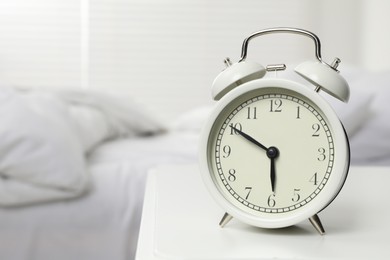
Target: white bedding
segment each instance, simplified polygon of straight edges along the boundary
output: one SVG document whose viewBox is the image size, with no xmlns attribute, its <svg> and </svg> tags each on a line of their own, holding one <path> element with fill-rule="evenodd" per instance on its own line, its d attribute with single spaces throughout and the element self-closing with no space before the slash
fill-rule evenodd
<svg viewBox="0 0 390 260">
<path fill-rule="evenodd" d="M 72 90 L 65 90 L 53 92 L 45 91 L 19 91 L 9 87 L 1 87 L 0 93 L 0 206 L 17 206 L 75 197 L 79 196 L 88 191 L 90 175 L 86 166 L 85 157 L 93 148 L 106 140 L 122 136 L 133 136 L 140 134 L 154 133 L 163 129 L 163 125 L 139 108 L 126 100 L 98 92 L 87 92 Z"/>
<path fill-rule="evenodd" d="M 133 259 L 137 239 L 144 192 L 144 185 L 147 171 L 154 166 L 169 163 L 187 163 L 196 161 L 197 145 L 197 135 L 189 133 L 173 133 L 141 138 L 129 138 L 107 142 L 101 146 L 90 155 L 87 162 L 88 168 L 91 175 L 91 188 L 88 194 L 77 199 L 59 201 L 25 207 L 0 208 L 0 259 L 10 259 L 14 260 L 29 259 L 43 260 L 48 259 L 90 259 L 98 260 L 117 259 Z"/>
<path fill-rule="evenodd" d="M 144 183 L 148 169 L 160 163 L 181 163 L 195 158 L 195 143 L 192 136 L 163 134 L 164 126 L 138 106 L 129 104 L 129 100 L 100 93 L 69 90 L 55 91 L 21 91 L 4 87 L 0 91 L 0 259 L 133 259 L 136 244 L 144 190 Z"/>
</svg>

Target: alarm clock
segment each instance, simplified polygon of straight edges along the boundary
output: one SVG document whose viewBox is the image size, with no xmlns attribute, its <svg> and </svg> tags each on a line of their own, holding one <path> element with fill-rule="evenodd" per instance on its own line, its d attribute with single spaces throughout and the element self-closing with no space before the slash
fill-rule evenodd
<svg viewBox="0 0 390 260">
<path fill-rule="evenodd" d="M 350 153 L 348 137 L 340 120 L 332 108 L 318 92 L 323 91 L 343 102 L 349 102 L 349 85 L 336 68 L 341 61 L 337 57 L 330 65 L 321 58 L 321 46 L 319 38 L 314 34 L 303 29 L 283 27 L 266 29 L 254 33 L 244 40 L 239 61 L 233 64 L 228 57 L 225 61 L 227 68 L 217 76 L 212 85 L 212 98 L 217 101 L 202 131 L 200 149 L 200 165 L 202 178 L 211 195 L 225 212 L 220 222 L 220 226 L 224 226 L 233 218 L 254 226 L 265 228 L 281 228 L 294 225 L 308 219 L 320 234 L 324 235 L 325 231 L 318 214 L 334 200 L 342 188 L 348 173 L 350 162 Z M 253 38 L 272 33 L 291 33 L 309 37 L 315 42 L 315 60 L 307 61 L 297 66 L 294 71 L 311 83 L 306 85 L 290 80 L 265 76 L 268 72 L 286 70 L 286 64 L 278 64 L 263 66 L 247 59 L 248 44 Z"/>
</svg>

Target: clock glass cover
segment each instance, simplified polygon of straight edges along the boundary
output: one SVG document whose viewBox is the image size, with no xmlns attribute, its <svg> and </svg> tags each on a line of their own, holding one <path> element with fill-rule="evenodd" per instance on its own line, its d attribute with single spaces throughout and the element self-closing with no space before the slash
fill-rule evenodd
<svg viewBox="0 0 390 260">
<path fill-rule="evenodd" d="M 217 117 L 211 129 L 208 144 L 208 157 L 210 172 L 219 191 L 229 202 L 237 208 L 252 215 L 260 215 L 270 219 L 279 214 L 291 214 L 304 207 L 316 198 L 326 186 L 333 169 L 335 153 L 335 144 L 332 130 L 326 116 L 320 108 L 302 94 L 288 89 L 271 87 L 252 90 L 236 98 L 227 105 Z"/>
</svg>

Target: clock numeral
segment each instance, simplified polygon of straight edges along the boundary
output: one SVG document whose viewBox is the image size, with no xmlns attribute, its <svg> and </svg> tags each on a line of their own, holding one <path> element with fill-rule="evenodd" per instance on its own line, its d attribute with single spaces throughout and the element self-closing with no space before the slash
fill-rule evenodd
<svg viewBox="0 0 390 260">
<path fill-rule="evenodd" d="M 223 157 L 224 158 L 228 158 L 230 156 L 231 152 L 231 147 L 229 145 L 225 145 L 223 148 L 223 154 L 224 152 Z"/>
<path fill-rule="evenodd" d="M 248 199 L 250 194 L 252 190 L 252 187 L 245 187 L 245 190 L 247 193 L 245 197 L 246 201 Z"/>
<path fill-rule="evenodd" d="M 230 169 L 229 172 L 228 180 L 231 182 L 237 181 L 236 180 L 236 170 L 234 169 Z"/>
<path fill-rule="evenodd" d="M 230 129 L 231 129 L 230 135 L 235 135 L 233 134 L 237 135 L 240 133 L 236 131 L 236 129 L 240 131 L 242 131 L 242 125 L 239 123 L 234 123 L 236 124 L 231 123 L 230 125 Z"/>
<path fill-rule="evenodd" d="M 297 106 L 297 114 L 296 119 L 301 119 L 300 114 L 300 106 Z"/>
<path fill-rule="evenodd" d="M 271 194 L 268 198 L 267 202 L 268 206 L 272 208 L 275 207 L 276 203 L 275 199 L 273 198 L 275 198 L 275 194 L 273 194 L 275 193 Z"/>
<path fill-rule="evenodd" d="M 270 112 L 282 112 L 281 105 L 282 107 L 282 100 L 280 99 L 271 99 L 270 102 Z"/>
<path fill-rule="evenodd" d="M 300 189 L 294 189 L 294 192 L 292 200 L 293 202 L 297 202 L 299 201 L 301 197 L 299 193 L 300 191 Z"/>
<path fill-rule="evenodd" d="M 312 125 L 312 129 L 314 130 L 314 134 L 313 132 L 312 137 L 319 137 L 320 135 L 319 133 L 320 129 L 320 125 L 317 123 L 316 123 Z"/>
<path fill-rule="evenodd" d="M 319 148 L 318 151 L 320 153 L 318 157 L 317 158 L 318 161 L 324 161 L 326 158 L 325 152 L 326 152 L 325 148 Z"/>
<path fill-rule="evenodd" d="M 309 182 L 313 183 L 316 187 L 318 185 L 318 181 L 317 172 L 310 178 Z"/>
<path fill-rule="evenodd" d="M 247 107 L 247 119 L 257 119 L 257 108 L 255 107 Z"/>
</svg>

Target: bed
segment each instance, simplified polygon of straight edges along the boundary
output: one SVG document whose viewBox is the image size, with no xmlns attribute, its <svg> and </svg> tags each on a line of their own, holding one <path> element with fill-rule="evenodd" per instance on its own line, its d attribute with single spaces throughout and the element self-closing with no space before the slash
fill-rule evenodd
<svg viewBox="0 0 390 260">
<path fill-rule="evenodd" d="M 202 125 L 212 107 L 208 106 L 199 107 L 185 113 L 170 124 L 164 124 L 147 112 L 144 107 L 135 105 L 127 99 L 106 93 L 71 89 L 59 90 L 44 90 L 18 89 L 2 86 L 0 93 L 0 259 L 133 259 L 137 242 L 146 177 L 149 170 L 163 164 L 184 164 L 196 162 L 199 133 Z M 329 99 L 343 122 L 350 137 L 352 153 L 352 165 L 390 165 L 390 123 L 388 119 L 390 112 L 389 72 L 370 73 L 357 69 L 351 69 L 344 74 L 351 86 L 351 98 L 349 106 Z"/>
<path fill-rule="evenodd" d="M 196 159 L 196 135 L 188 133 L 172 133 L 161 123 L 135 105 L 129 105 L 127 100 L 102 93 L 73 90 L 50 91 L 44 90 L 16 90 L 12 88 L 2 87 L 0 96 L 1 102 L 0 115 L 2 122 L 0 129 L 1 144 L 0 181 L 0 259 L 132 259 L 135 250 L 143 200 L 145 179 L 148 169 L 160 164 L 169 163 L 185 163 Z"/>
<path fill-rule="evenodd" d="M 141 214 L 145 180 L 148 169 L 157 165 L 167 163 L 184 163 L 195 160 L 195 136 L 186 134 L 162 134 L 154 137 L 131 138 L 107 142 L 97 149 L 95 153 L 88 158 L 88 169 L 91 176 L 91 186 L 89 192 L 78 198 L 69 199 L 31 205 L 0 209 L 0 259 L 132 259 L 135 251 Z"/>
</svg>

